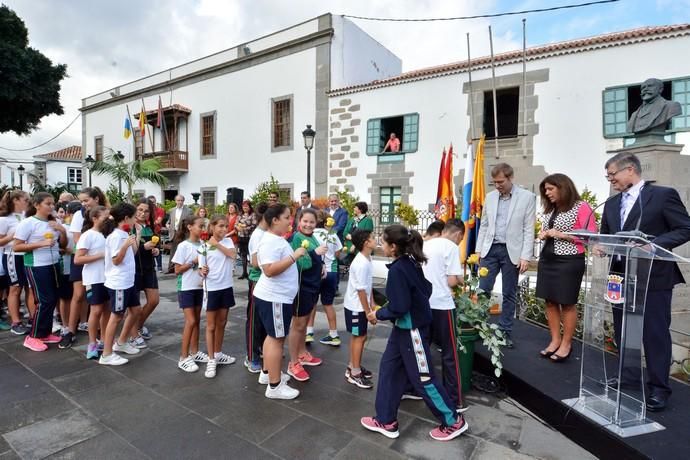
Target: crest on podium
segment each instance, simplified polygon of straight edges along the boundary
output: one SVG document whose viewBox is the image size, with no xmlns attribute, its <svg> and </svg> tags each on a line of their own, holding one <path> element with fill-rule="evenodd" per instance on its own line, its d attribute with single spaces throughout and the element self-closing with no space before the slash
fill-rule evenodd
<svg viewBox="0 0 690 460">
<path fill-rule="evenodd" d="M 622 283 L 624 279 L 623 277 L 615 274 L 610 274 L 607 279 L 607 286 L 605 295 L 605 299 L 609 302 L 615 304 L 620 304 L 624 303 Z"/>
</svg>

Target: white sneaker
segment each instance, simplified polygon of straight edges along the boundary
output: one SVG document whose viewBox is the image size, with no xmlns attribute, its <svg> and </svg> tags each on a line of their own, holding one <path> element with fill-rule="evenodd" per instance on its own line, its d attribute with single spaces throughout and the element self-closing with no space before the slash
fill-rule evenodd
<svg viewBox="0 0 690 460">
<path fill-rule="evenodd" d="M 209 360 L 207 364 L 204 376 L 207 378 L 214 378 L 216 375 L 216 360 Z"/>
<path fill-rule="evenodd" d="M 197 353 L 193 355 L 192 354 L 188 355 L 196 362 L 201 363 L 207 363 L 209 360 L 209 356 L 205 353 L 201 351 L 197 351 Z"/>
<path fill-rule="evenodd" d="M 128 340 L 128 344 L 138 349 L 142 349 L 147 348 L 147 346 L 146 342 L 143 337 L 139 336 L 135 337 L 137 338 L 131 338 Z"/>
<path fill-rule="evenodd" d="M 265 393 L 265 396 L 270 399 L 281 399 L 288 400 L 297 398 L 300 394 L 299 390 L 289 387 L 286 382 L 282 381 L 276 388 L 271 388 L 271 386 L 267 385 Z"/>
<path fill-rule="evenodd" d="M 99 359 L 98 363 L 104 365 L 109 365 L 116 366 L 123 365 L 128 363 L 128 359 L 122 357 L 115 353 L 111 353 L 111 354 L 107 356 L 103 354 Z"/>
<path fill-rule="evenodd" d="M 268 385 L 269 383 L 269 375 L 268 373 L 260 372 L 259 374 L 258 383 L 264 385 Z M 281 371 L 281 383 L 285 383 L 289 381 L 291 377 L 287 374 L 286 374 Z"/>
<path fill-rule="evenodd" d="M 232 364 L 236 362 L 236 360 L 234 357 L 227 355 L 222 352 L 218 352 L 216 353 L 215 354 L 215 361 L 220 365 L 227 365 Z"/>
<path fill-rule="evenodd" d="M 191 373 L 198 371 L 199 369 L 198 365 L 194 362 L 194 359 L 190 356 L 184 359 L 183 359 L 178 362 L 178 368 L 186 372 Z"/>
<path fill-rule="evenodd" d="M 83 322 L 78 324 L 78 331 L 84 332 L 88 332 L 88 322 Z"/>
<path fill-rule="evenodd" d="M 131 345 L 127 342 L 124 344 L 119 344 L 117 340 L 115 340 L 113 346 L 113 351 L 120 352 L 131 355 L 139 354 L 140 350 L 137 348 Z"/>
<path fill-rule="evenodd" d="M 58 322 L 54 320 L 52 326 L 52 333 L 62 332 L 62 325 Z"/>
</svg>

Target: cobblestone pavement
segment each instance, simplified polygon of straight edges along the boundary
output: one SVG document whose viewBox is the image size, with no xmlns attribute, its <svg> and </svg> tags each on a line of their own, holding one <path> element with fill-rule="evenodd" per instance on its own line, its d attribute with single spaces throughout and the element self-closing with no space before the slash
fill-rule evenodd
<svg viewBox="0 0 690 460">
<path fill-rule="evenodd" d="M 422 401 L 402 401 L 400 413 L 401 436 L 395 441 L 364 430 L 359 423 L 360 416 L 373 415 L 375 391 L 357 389 L 343 380 L 348 353 L 348 334 L 340 332 L 344 344 L 337 349 L 316 343 L 311 346 L 314 354 L 324 359 L 324 365 L 310 369 L 312 381 L 293 384 L 303 392 L 297 400 L 278 402 L 266 399 L 255 375 L 248 373 L 241 363 L 244 353 L 243 323 L 247 296 L 246 282 L 236 281 L 237 306 L 231 310 L 224 350 L 239 359 L 235 365 L 220 367 L 216 379 L 205 379 L 202 371 L 190 375 L 176 369 L 183 318 L 177 306 L 174 277 L 161 276 L 161 303 L 147 325 L 154 336 L 147 349 L 124 366 L 106 367 L 85 359 L 86 334 L 80 333 L 77 346 L 70 350 L 59 350 L 53 344 L 48 352 L 36 353 L 24 349 L 20 338 L 3 331 L 0 338 L 0 460 L 18 458 L 103 459 L 136 458 L 186 459 L 190 458 L 263 459 L 275 458 L 294 459 L 508 459 L 536 458 L 553 459 L 587 459 L 593 456 L 540 422 L 512 400 L 472 391 L 466 398 L 471 407 L 465 415 L 470 427 L 468 433 L 446 444 L 432 440 L 428 434 L 436 422 Z M 377 326 L 364 354 L 364 366 L 376 370 L 389 331 L 386 325 Z M 326 330 L 325 315 L 317 314 L 317 338 Z M 343 324 L 342 305 L 336 305 L 341 329 Z"/>
</svg>

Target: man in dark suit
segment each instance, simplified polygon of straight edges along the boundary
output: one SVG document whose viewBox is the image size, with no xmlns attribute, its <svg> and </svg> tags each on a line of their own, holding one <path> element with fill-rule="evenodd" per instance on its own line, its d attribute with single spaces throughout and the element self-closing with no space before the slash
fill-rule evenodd
<svg viewBox="0 0 690 460">
<path fill-rule="evenodd" d="M 607 234 L 638 229 L 648 235 L 654 244 L 670 251 L 690 240 L 690 217 L 676 190 L 646 182 L 641 178 L 641 165 L 639 159 L 633 154 L 622 152 L 608 159 L 605 165 L 607 179 L 614 190 L 621 192 L 605 204 L 602 218 L 601 233 Z M 677 265 L 672 262 L 656 262 L 652 264 L 643 319 L 643 343 L 646 361 L 648 390 L 646 400 L 648 410 L 655 411 L 663 410 L 670 395 L 669 375 L 672 356 L 670 331 L 672 290 L 674 286 L 685 281 Z M 620 314 L 614 317 L 617 341 L 620 341 Z M 615 265 L 622 265 L 620 261 L 614 261 L 612 270 L 617 271 Z"/>
<path fill-rule="evenodd" d="M 349 217 L 348 213 L 345 209 L 340 206 L 340 200 L 338 195 L 334 193 L 329 196 L 329 205 L 328 212 L 331 217 L 335 220 L 335 225 L 333 226 L 333 230 L 337 235 L 341 242 L 343 242 L 343 232 L 347 224 Z"/>
<path fill-rule="evenodd" d="M 168 234 L 171 241 L 172 241 L 168 268 L 168 274 L 173 273 L 174 269 L 172 262 L 172 259 L 175 253 L 177 246 L 175 241 L 175 237 L 185 219 L 193 215 L 192 209 L 185 205 L 184 204 L 185 198 L 181 195 L 177 195 L 175 198 L 176 206 L 169 211 L 168 216 Z"/>
<path fill-rule="evenodd" d="M 311 201 L 311 197 L 310 192 L 306 191 L 302 191 L 300 198 L 300 205 L 297 210 L 295 217 L 295 222 L 298 226 L 301 217 L 302 211 L 306 209 L 311 209 L 314 211 L 318 211 L 319 209 L 313 205 Z"/>
</svg>

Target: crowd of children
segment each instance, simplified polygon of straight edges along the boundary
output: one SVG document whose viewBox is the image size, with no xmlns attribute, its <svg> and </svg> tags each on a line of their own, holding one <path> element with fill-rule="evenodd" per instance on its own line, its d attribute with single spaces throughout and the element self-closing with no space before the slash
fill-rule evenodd
<svg viewBox="0 0 690 460">
<path fill-rule="evenodd" d="M 159 303 L 160 296 L 155 261 L 162 249 L 160 237 L 154 233 L 155 206 L 147 199 L 111 206 L 97 187 L 83 189 L 76 200 L 69 196 L 56 207 L 52 194 L 38 193 L 31 197 L 24 191 L 8 191 L 0 202 L 0 287 L 6 294 L 11 333 L 25 335 L 24 346 L 33 351 L 45 351 L 51 343 L 62 349 L 73 347 L 78 330 L 89 330 L 86 359 L 113 366 L 129 363 L 125 355 L 137 355 L 152 336 L 145 324 Z M 457 245 L 464 229 L 461 223 L 449 221 L 439 236 L 422 244 L 421 235 L 400 225 L 388 226 L 382 234 L 383 253 L 391 259 L 386 290 L 387 304 L 378 307 L 374 301 L 372 255 L 378 244 L 371 230 L 358 229 L 351 234 L 352 258 L 344 301 L 345 327 L 351 336 L 345 380 L 361 389 L 373 389 L 373 373 L 362 365 L 369 325 L 391 320 L 394 324 L 379 368 L 375 416 L 362 418 L 361 423 L 366 428 L 392 438 L 398 437 L 397 411 L 404 394 L 423 399 L 441 424 L 430 433 L 434 439 L 449 440 L 466 431 L 458 369 L 454 309 L 450 289 L 462 282 Z M 245 329 L 246 347 L 245 367 L 264 385 L 267 399 L 294 399 L 301 393 L 287 383 L 292 378 L 302 382 L 311 379 L 306 367 L 319 366 L 323 361 L 308 350 L 307 344 L 313 341 L 315 308 L 320 300 L 328 320 L 328 334 L 319 340 L 325 345 L 340 346 L 334 303 L 338 281 L 338 255 L 344 245 L 333 229 L 333 219 L 325 212 L 303 209 L 294 223 L 287 205 L 259 203 L 255 212 L 258 224 L 247 244 L 249 291 Z M 234 307 L 233 274 L 237 254 L 225 216 L 190 216 L 182 222 L 175 236 L 176 249 L 171 259 L 177 279 L 177 291 L 183 326 L 178 369 L 190 373 L 200 370 L 198 363 L 204 363 L 206 378 L 215 378 L 218 365 L 234 364 L 235 358 L 222 352 L 229 307 Z M 436 379 L 430 360 L 430 343 L 436 343 L 442 352 L 442 380 Z M 199 348 L 201 313 L 206 313 L 205 352 Z M 22 292 L 30 318 L 25 325 L 20 310 Z M 285 341 L 289 358 L 286 374 L 282 372 Z"/>
</svg>

